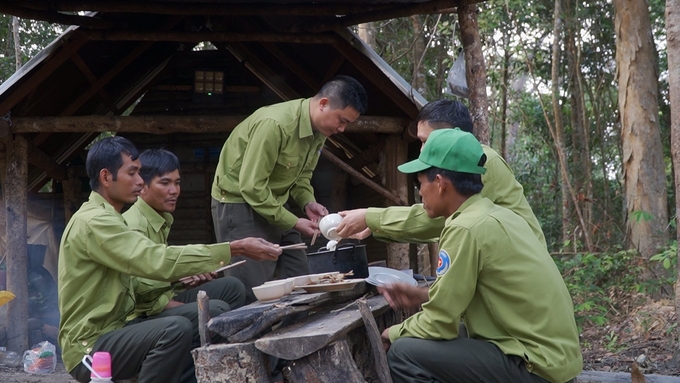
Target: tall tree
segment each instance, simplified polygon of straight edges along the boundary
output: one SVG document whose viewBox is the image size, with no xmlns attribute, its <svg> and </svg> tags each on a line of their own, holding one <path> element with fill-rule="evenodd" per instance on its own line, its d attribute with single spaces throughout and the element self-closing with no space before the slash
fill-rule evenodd
<svg viewBox="0 0 680 383">
<path fill-rule="evenodd" d="M 570 120 L 572 131 L 572 157 L 570 173 L 574 176 L 574 188 L 577 195 L 576 202 L 582 213 L 585 227 L 581 227 L 581 236 L 592 238 L 592 225 L 590 221 L 592 217 L 592 172 L 589 136 L 584 100 L 584 92 L 581 72 L 579 43 L 581 26 L 578 19 L 578 2 L 574 0 L 564 0 L 565 30 L 565 52 L 567 57 L 568 77 L 568 91 L 571 109 Z"/>
<path fill-rule="evenodd" d="M 551 84 L 552 104 L 554 124 L 553 134 L 560 165 L 560 171 L 562 183 L 560 188 L 562 197 L 562 241 L 565 242 L 570 238 L 571 206 L 567 185 L 569 182 L 569 175 L 566 158 L 566 148 L 564 140 L 564 124 L 562 115 L 562 111 L 560 89 L 560 74 L 562 55 L 562 39 L 564 26 L 563 23 L 563 9 L 561 0 L 555 0 L 554 5 L 554 16 L 553 39 L 552 54 L 551 77 Z"/>
<path fill-rule="evenodd" d="M 675 197 L 675 216 L 680 218 L 680 0 L 666 0 L 665 19 L 666 19 L 668 66 L 669 74 L 669 94 L 671 110 L 671 149 L 674 173 Z M 680 312 L 680 283 L 676 281 L 675 288 L 675 306 L 676 312 Z M 676 225 L 677 234 L 677 238 L 680 238 L 680 225 Z M 680 281 L 680 263 L 677 270 L 678 276 L 678 281 Z M 680 250 L 678 256 L 680 260 Z"/>
<path fill-rule="evenodd" d="M 645 259 L 656 253 L 658 247 L 665 245 L 668 237 L 665 230 L 668 223 L 667 197 L 664 159 L 659 127 L 658 84 L 657 57 L 652 33 L 648 3 L 644 0 L 614 0 L 616 44 L 616 59 L 618 74 L 619 92 L 618 96 L 621 119 L 621 130 L 623 153 L 622 159 L 626 205 L 626 230 L 631 246 L 635 247 Z"/>
</svg>

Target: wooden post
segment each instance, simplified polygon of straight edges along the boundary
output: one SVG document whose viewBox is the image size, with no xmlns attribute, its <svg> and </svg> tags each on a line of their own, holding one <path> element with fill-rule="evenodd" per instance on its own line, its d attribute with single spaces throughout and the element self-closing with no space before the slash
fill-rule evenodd
<svg viewBox="0 0 680 383">
<path fill-rule="evenodd" d="M 358 307 L 361 314 L 370 343 L 373 354 L 379 382 L 382 383 L 392 383 L 388 361 L 384 349 L 382 345 L 381 334 L 379 330 L 375 319 L 365 299 L 361 298 L 356 301 Z"/>
<path fill-rule="evenodd" d="M 201 345 L 202 348 L 210 344 L 211 340 L 210 332 L 208 329 L 207 324 L 210 319 L 209 310 L 209 298 L 204 290 L 200 290 L 197 295 L 198 317 L 198 327 Z"/>
<path fill-rule="evenodd" d="M 482 144 L 489 144 L 488 119 L 488 101 L 486 93 L 486 71 L 481 42 L 479 34 L 479 28 L 477 18 L 477 6 L 474 4 L 457 7 L 460 26 L 461 39 L 465 55 L 466 69 L 466 76 L 469 92 L 470 106 L 469 108 L 474 126 L 474 134 Z"/>
<path fill-rule="evenodd" d="M 383 171 L 383 183 L 387 189 L 391 191 L 403 201 L 408 201 L 408 180 L 406 174 L 399 172 L 397 166 L 407 162 L 408 141 L 403 140 L 398 136 L 388 136 L 384 150 Z M 387 266 L 399 270 L 410 269 L 410 245 L 399 243 L 387 243 Z M 387 200 L 387 204 L 390 205 L 392 201 Z"/>
<path fill-rule="evenodd" d="M 81 183 L 76 174 L 76 171 L 74 167 L 69 167 L 67 170 L 67 180 L 62 181 L 64 204 L 65 223 L 68 223 L 71 217 L 78 209 L 82 203 Z"/>
<path fill-rule="evenodd" d="M 28 347 L 28 330 L 27 326 L 28 316 L 27 223 L 27 172 L 28 168 L 27 153 L 28 142 L 23 135 L 17 135 L 8 144 L 6 151 L 6 170 L 4 195 L 6 211 L 7 271 L 7 289 L 17 297 L 8 303 L 7 349 L 22 354 Z"/>
</svg>

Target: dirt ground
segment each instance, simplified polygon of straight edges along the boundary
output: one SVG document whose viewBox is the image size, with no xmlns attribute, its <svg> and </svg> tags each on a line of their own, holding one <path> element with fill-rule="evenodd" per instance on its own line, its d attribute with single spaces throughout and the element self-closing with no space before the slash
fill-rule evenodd
<svg viewBox="0 0 680 383">
<path fill-rule="evenodd" d="M 632 364 L 635 360 L 643 373 L 680 376 L 680 332 L 677 326 L 677 317 L 671 300 L 649 301 L 641 297 L 629 297 L 631 304 L 624 310 L 615 313 L 605 326 L 600 326 L 585 324 L 581 336 L 581 340 L 585 370 L 621 372 L 630 372 Z M 75 382 L 59 363 L 54 373 L 45 375 L 31 375 L 24 372 L 22 368 L 8 368 L 0 365 L 0 383 L 71 383 Z"/>
<path fill-rule="evenodd" d="M 11 368 L 3 366 L 0 366 L 0 382 L 5 383 L 71 383 L 76 382 L 65 370 L 63 364 L 58 363 L 54 372 L 50 374 L 35 375 L 24 372 L 23 367 Z"/>
</svg>

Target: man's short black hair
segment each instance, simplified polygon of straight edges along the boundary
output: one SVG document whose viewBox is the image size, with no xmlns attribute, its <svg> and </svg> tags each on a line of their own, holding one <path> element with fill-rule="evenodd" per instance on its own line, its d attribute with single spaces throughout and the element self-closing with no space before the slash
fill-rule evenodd
<svg viewBox="0 0 680 383">
<path fill-rule="evenodd" d="M 180 169 L 179 161 L 175 154 L 165 149 L 147 149 L 140 154 L 139 159 L 140 157 L 141 166 L 140 175 L 146 185 L 150 185 L 150 184 L 154 177 L 160 177 L 166 174 Z"/>
<path fill-rule="evenodd" d="M 364 87 L 355 79 L 351 77 L 342 75 L 338 75 L 325 84 L 315 96 L 315 98 L 327 97 L 330 101 L 330 106 L 334 109 L 344 109 L 349 105 L 361 114 L 365 114 L 367 107 L 367 96 Z"/>
<path fill-rule="evenodd" d="M 425 174 L 429 182 L 433 182 L 438 174 L 444 178 L 449 180 L 456 189 L 458 193 L 465 197 L 469 197 L 475 194 L 480 193 L 483 188 L 483 183 L 480 174 L 465 173 L 452 171 L 435 167 L 431 167 L 420 173 Z M 478 164 L 480 166 L 484 166 L 486 159 L 486 155 L 483 154 Z"/>
<path fill-rule="evenodd" d="M 90 179 L 90 187 L 94 192 L 100 189 L 99 174 L 102 169 L 107 169 L 112 175 L 114 181 L 117 180 L 117 173 L 123 163 L 123 155 L 129 156 L 133 161 L 137 159 L 139 155 L 137 150 L 133 143 L 127 139 L 119 136 L 105 138 L 93 144 L 88 152 L 86 162 L 86 168 L 87 174 Z"/>
<path fill-rule="evenodd" d="M 433 129 L 450 128 L 455 128 L 457 127 L 466 132 L 473 133 L 473 127 L 472 119 L 466 106 L 460 102 L 454 100 L 440 99 L 426 104 L 419 112 L 416 122 L 427 122 Z"/>
</svg>

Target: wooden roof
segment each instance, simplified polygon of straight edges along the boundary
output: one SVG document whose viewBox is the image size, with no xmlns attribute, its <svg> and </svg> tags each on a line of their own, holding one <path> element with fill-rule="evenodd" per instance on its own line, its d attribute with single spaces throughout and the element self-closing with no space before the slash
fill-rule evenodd
<svg viewBox="0 0 680 383">
<path fill-rule="evenodd" d="M 391 122 L 404 127 L 426 101 L 377 55 L 346 27 L 364 21 L 440 11 L 445 8 L 477 1 L 294 1 L 273 0 L 257 2 L 218 0 L 146 1 L 10 1 L 0 3 L 0 11 L 22 17 L 78 24 L 73 26 L 0 86 L 0 117 L 11 111 L 12 132 L 29 134 L 30 147 L 29 187 L 35 188 L 47 177 L 64 177 L 62 166 L 102 130 L 125 130 L 118 120 L 96 120 L 85 128 L 77 126 L 78 116 L 119 116 L 139 101 L 131 115 L 214 116 L 234 116 L 236 121 L 261 106 L 285 100 L 313 95 L 323 83 L 337 74 L 351 75 L 365 85 L 369 98 L 368 117 L 392 118 Z M 224 72 L 224 95 L 208 95 L 194 93 L 194 73 L 200 69 Z M 217 50 L 194 51 L 194 47 L 200 42 L 210 42 Z M 65 14 L 60 11 L 96 11 L 79 15 Z M 370 146 L 376 139 L 372 138 L 361 144 L 360 150 Z M 160 126 L 154 133 L 172 132 Z"/>
</svg>

